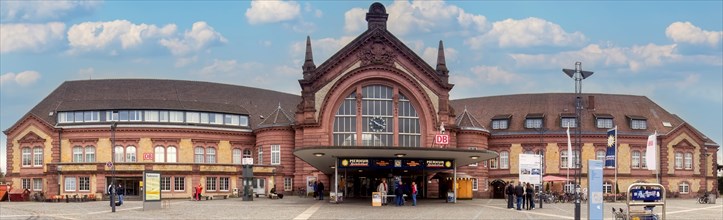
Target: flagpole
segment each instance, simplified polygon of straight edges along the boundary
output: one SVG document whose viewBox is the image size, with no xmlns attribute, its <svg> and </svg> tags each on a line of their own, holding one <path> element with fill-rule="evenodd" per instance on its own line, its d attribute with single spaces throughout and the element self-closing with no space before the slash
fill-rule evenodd
<svg viewBox="0 0 723 220">
<path fill-rule="evenodd" d="M 614 176 L 615 181 L 614 202 L 617 202 L 618 183 L 617 175 L 618 173 L 618 162 L 617 157 L 619 153 L 618 150 L 618 141 L 619 143 L 618 137 L 618 133 L 617 124 L 614 129 L 615 129 L 615 174 L 614 172 L 615 178 Z"/>
<path fill-rule="evenodd" d="M 655 172 L 656 176 L 656 181 L 659 185 L 660 183 L 659 176 L 658 172 L 659 174 L 660 167 L 659 154 L 657 144 L 658 146 L 657 135 L 657 131 L 656 129 L 654 133 L 655 137 L 655 150 L 656 168 Z"/>
</svg>

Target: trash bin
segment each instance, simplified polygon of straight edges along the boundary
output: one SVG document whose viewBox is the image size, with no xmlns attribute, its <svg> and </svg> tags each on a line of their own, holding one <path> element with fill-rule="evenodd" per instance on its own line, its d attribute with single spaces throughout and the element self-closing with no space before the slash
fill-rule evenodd
<svg viewBox="0 0 723 220">
<path fill-rule="evenodd" d="M 456 202 L 455 201 L 455 197 L 454 192 L 447 192 L 447 201 L 445 202 L 450 203 Z"/>
<path fill-rule="evenodd" d="M 716 195 L 712 193 L 711 193 L 709 194 L 708 195 L 708 204 L 715 204 L 716 202 Z"/>
</svg>

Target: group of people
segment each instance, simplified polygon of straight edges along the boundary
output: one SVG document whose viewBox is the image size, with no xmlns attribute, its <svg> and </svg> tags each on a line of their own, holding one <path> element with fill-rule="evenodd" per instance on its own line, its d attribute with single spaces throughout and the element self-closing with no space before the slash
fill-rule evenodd
<svg viewBox="0 0 723 220">
<path fill-rule="evenodd" d="M 118 198 L 118 202 L 114 204 L 117 206 L 121 206 L 123 204 L 125 192 L 125 188 L 121 185 L 123 184 L 118 184 L 116 185 L 110 184 L 108 187 L 107 195 L 117 195 Z M 110 201 L 110 206 L 113 206 L 114 201 L 115 202 L 112 198 Z"/>
<path fill-rule="evenodd" d="M 395 206 L 404 206 L 404 199 L 403 197 L 405 193 L 405 187 L 401 179 L 396 186 L 394 191 L 395 199 Z M 387 205 L 387 193 L 389 190 L 386 179 L 382 179 L 381 183 L 378 185 L 377 190 L 381 194 L 382 200 L 382 205 Z M 416 206 L 417 202 L 416 198 L 418 191 L 416 183 L 412 181 L 409 191 L 411 191 L 412 202 L 412 206 Z"/>
<path fill-rule="evenodd" d="M 319 200 L 323 200 L 324 192 L 323 193 L 324 187 L 324 186 L 323 182 L 317 181 L 316 180 L 313 184 L 314 196 L 314 198 Z"/>
<path fill-rule="evenodd" d="M 507 185 L 505 190 L 505 194 L 507 195 L 508 202 L 507 209 L 514 209 L 513 204 L 513 198 L 516 198 L 516 209 L 520 210 L 524 209 L 529 210 L 535 209 L 534 198 L 533 200 L 535 191 L 533 185 L 529 183 L 518 182 L 516 186 L 514 184 L 514 180 Z"/>
</svg>

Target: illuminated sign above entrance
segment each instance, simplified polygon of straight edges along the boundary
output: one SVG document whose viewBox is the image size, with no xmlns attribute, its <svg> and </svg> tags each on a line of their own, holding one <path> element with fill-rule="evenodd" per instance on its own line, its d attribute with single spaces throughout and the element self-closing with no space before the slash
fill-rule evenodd
<svg viewBox="0 0 723 220">
<path fill-rule="evenodd" d="M 444 169 L 451 169 L 453 164 L 451 160 L 435 160 L 413 159 L 372 159 L 350 158 L 344 158 L 339 160 L 339 168 L 349 168 L 353 167 L 358 168 L 366 167 L 373 168 L 406 168 L 404 169 L 413 168 L 421 169 L 419 168 Z"/>
</svg>

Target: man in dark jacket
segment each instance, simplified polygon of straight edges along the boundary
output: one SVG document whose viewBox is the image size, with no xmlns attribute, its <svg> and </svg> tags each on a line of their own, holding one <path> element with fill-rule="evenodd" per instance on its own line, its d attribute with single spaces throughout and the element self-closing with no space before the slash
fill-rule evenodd
<svg viewBox="0 0 723 220">
<path fill-rule="evenodd" d="M 324 191 L 323 193 L 324 189 L 324 185 L 323 182 L 320 181 L 317 186 L 318 187 L 319 195 L 319 200 L 324 200 Z"/>
<path fill-rule="evenodd" d="M 508 209 L 514 209 L 513 203 L 514 193 L 514 180 L 507 185 L 507 186 L 505 190 L 505 193 L 507 196 L 508 203 L 507 206 Z"/>
<path fill-rule="evenodd" d="M 515 188 L 515 193 L 517 200 L 516 206 L 517 210 L 521 210 L 521 205 L 522 199 L 524 195 L 524 189 L 521 184 L 521 183 L 518 182 L 518 184 Z"/>
</svg>

